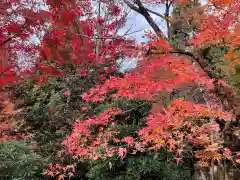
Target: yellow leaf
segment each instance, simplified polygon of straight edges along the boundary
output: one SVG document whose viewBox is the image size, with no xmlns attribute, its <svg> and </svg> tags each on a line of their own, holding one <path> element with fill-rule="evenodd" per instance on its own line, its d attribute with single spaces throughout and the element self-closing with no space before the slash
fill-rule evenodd
<svg viewBox="0 0 240 180">
<path fill-rule="evenodd" d="M 215 155 L 214 153 L 213 159 L 216 160 L 220 160 L 222 157 L 222 155 L 218 153 L 216 153 Z"/>
<path fill-rule="evenodd" d="M 161 128 L 158 127 L 158 128 L 153 129 L 153 133 L 152 131 L 153 134 L 157 134 L 161 132 Z"/>
<path fill-rule="evenodd" d="M 235 50 L 231 50 L 226 54 L 225 53 L 224 58 L 229 61 L 234 61 L 236 58 Z"/>
<path fill-rule="evenodd" d="M 165 140 L 161 140 L 163 139 L 159 140 L 158 139 L 157 144 L 162 145 L 166 144 L 165 143 Z"/>
</svg>

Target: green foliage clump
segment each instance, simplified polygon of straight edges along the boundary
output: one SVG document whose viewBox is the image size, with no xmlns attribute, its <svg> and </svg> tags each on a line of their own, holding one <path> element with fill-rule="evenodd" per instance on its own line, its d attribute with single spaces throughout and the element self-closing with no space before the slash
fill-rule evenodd
<svg viewBox="0 0 240 180">
<path fill-rule="evenodd" d="M 0 172 L 1 176 L 0 179 L 9 180 L 30 180 L 34 179 L 35 180 L 40 179 L 42 178 L 41 174 L 45 160 L 37 153 L 33 150 L 30 148 L 36 145 L 32 143 L 28 143 L 21 141 L 10 141 L 6 142 L 1 142 L 0 145 L 0 159 L 1 163 L 0 168 Z"/>
<path fill-rule="evenodd" d="M 16 88 L 15 96 L 23 100 L 25 102 L 18 107 L 24 109 L 24 113 L 21 114 L 21 117 L 28 127 L 31 127 L 30 131 L 35 135 L 34 139 L 41 146 L 41 150 L 44 155 L 54 158 L 53 153 L 56 153 L 61 147 L 60 143 L 61 143 L 66 135 L 71 133 L 72 126 L 77 119 L 81 118 L 82 114 L 80 108 L 85 105 L 82 100 L 80 94 L 90 88 L 92 85 L 90 82 L 76 75 L 63 79 L 55 78 L 50 79 L 47 83 L 40 86 L 36 85 L 34 81 L 30 80 L 30 81 Z M 66 97 L 64 94 L 68 89 L 72 95 Z"/>
<path fill-rule="evenodd" d="M 119 159 L 115 159 L 107 160 L 97 163 L 91 167 L 88 173 L 87 172 L 87 177 L 91 180 L 178 180 L 191 179 L 190 170 L 182 165 L 178 165 L 173 162 L 168 162 L 166 159 L 166 154 L 160 156 L 156 154 L 152 153 L 148 153 L 144 154 L 129 155 L 124 161 Z"/>
</svg>

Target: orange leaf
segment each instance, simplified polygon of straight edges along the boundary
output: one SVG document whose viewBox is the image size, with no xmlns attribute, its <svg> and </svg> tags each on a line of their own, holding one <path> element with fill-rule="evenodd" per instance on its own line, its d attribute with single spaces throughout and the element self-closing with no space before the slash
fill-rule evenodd
<svg viewBox="0 0 240 180">
<path fill-rule="evenodd" d="M 64 180 L 65 175 L 63 174 L 61 174 L 58 178 L 58 180 Z"/>
<path fill-rule="evenodd" d="M 14 114 L 14 104 L 10 102 L 6 105 L 6 106 L 4 110 L 5 114 L 12 115 Z"/>
<path fill-rule="evenodd" d="M 220 160 L 222 157 L 222 155 L 218 153 L 216 153 L 215 155 L 214 153 L 213 159 L 216 160 Z"/>
<path fill-rule="evenodd" d="M 235 32 L 238 37 L 240 34 L 240 23 L 237 23 L 235 28 Z"/>
<path fill-rule="evenodd" d="M 189 2 L 189 0 L 177 0 L 176 3 L 182 5 L 187 5 Z"/>
<path fill-rule="evenodd" d="M 235 50 L 231 50 L 226 54 L 225 53 L 224 58 L 229 61 L 234 61 L 236 58 Z"/>
<path fill-rule="evenodd" d="M 221 6 L 225 6 L 229 5 L 232 1 L 233 0 L 211 0 L 209 1 L 216 5 Z"/>
</svg>

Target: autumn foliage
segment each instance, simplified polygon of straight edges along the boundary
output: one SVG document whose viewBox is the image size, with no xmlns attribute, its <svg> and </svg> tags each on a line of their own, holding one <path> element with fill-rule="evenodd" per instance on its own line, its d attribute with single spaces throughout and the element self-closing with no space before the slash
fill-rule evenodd
<svg viewBox="0 0 240 180">
<path fill-rule="evenodd" d="M 225 143 L 225 132 L 228 127 L 232 128 L 232 122 L 238 118 L 238 106 L 217 91 L 219 87 L 230 89 L 233 100 L 237 95 L 233 89 L 217 76 L 211 66 L 200 53 L 201 49 L 218 45 L 226 48 L 227 52 L 222 58 L 228 62 L 232 73 L 236 74 L 239 63 L 240 27 L 239 18 L 240 4 L 239 0 L 212 0 L 204 5 L 198 4 L 192 7 L 195 1 L 182 0 L 174 1 L 112 1 L 51 0 L 43 1 L 22 0 L 0 2 L 0 76 L 1 100 L 0 137 L 1 143 L 15 140 L 24 141 L 39 140 L 38 145 L 29 148 L 34 151 L 41 152 L 44 157 L 49 153 L 48 164 L 44 164 L 40 174 L 45 178 L 51 177 L 60 180 L 77 178 L 81 170 L 78 166 L 86 163 L 89 178 L 97 177 L 93 175 L 98 163 L 105 163 L 112 170 L 116 162 L 120 163 L 120 167 L 126 168 L 120 172 L 127 172 L 126 167 L 132 157 L 137 158 L 150 155 L 153 160 L 164 154 L 168 159 L 157 160 L 188 167 L 190 162 L 206 168 L 227 160 L 237 166 L 240 162 L 240 149 L 234 150 Z M 182 41 L 186 45 L 185 49 L 175 48 L 170 32 L 166 37 L 154 23 L 148 13 L 159 14 L 150 11 L 144 6 L 147 4 L 157 5 L 166 3 L 167 11 L 170 7 L 179 8 L 197 8 L 188 15 L 187 20 L 188 26 L 194 26 L 194 31 L 188 39 Z M 142 14 L 153 29 L 156 34 L 146 33 L 149 42 L 139 43 L 127 37 L 127 31 L 123 36 L 119 31 L 127 21 L 127 12 L 128 8 Z M 126 72 L 119 72 L 119 60 L 125 58 L 137 58 L 136 67 Z M 174 26 L 168 11 L 162 17 L 166 21 L 168 29 Z M 47 141 L 48 136 L 40 134 L 46 131 L 60 137 L 47 142 L 43 142 L 38 139 Z M 203 101 L 198 102 L 193 97 L 198 93 Z M 184 91 L 183 95 L 173 96 L 180 91 Z M 51 145 L 53 150 L 45 150 Z M 137 112 L 143 107 L 143 112 Z M 40 122 L 34 122 L 35 117 Z M 24 131 L 18 130 L 23 126 Z M 151 153 L 156 153 L 153 158 Z M 114 178 L 119 174 L 115 173 Z M 62 124 L 58 125 L 59 120 Z"/>
</svg>

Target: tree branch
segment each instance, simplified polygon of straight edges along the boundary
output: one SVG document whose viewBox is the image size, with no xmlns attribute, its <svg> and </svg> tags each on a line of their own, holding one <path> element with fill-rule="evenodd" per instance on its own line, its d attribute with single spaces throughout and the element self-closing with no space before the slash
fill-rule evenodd
<svg viewBox="0 0 240 180">
<path fill-rule="evenodd" d="M 224 77 L 221 76 L 216 74 L 213 69 L 209 66 L 208 62 L 201 57 L 201 56 L 196 53 L 193 53 L 179 49 L 176 49 L 176 50 L 168 52 L 162 52 L 152 51 L 148 53 L 151 54 L 176 54 L 185 55 L 190 57 L 195 60 L 194 61 L 198 63 L 201 68 L 202 68 L 204 72 L 206 72 L 209 78 L 213 79 L 217 79 L 217 80 Z"/>
<path fill-rule="evenodd" d="M 139 8 L 135 6 L 127 0 L 124 0 L 125 3 L 133 10 L 139 13 L 140 13 L 140 12 Z"/>
<path fill-rule="evenodd" d="M 164 39 L 165 39 L 165 37 L 162 31 L 161 30 L 152 18 L 151 16 L 140 0 L 135 0 L 135 4 L 136 3 L 138 7 L 134 6 L 133 4 L 126 0 L 123 1 L 133 10 L 141 14 L 146 20 L 155 32 L 159 38 Z"/>
<path fill-rule="evenodd" d="M 146 7 L 144 8 L 149 12 L 158 16 L 170 23 L 171 22 L 170 18 L 168 18 L 165 16 L 150 9 Z"/>
<path fill-rule="evenodd" d="M 170 21 L 170 19 L 168 19 L 163 15 L 146 7 L 144 7 L 147 11 L 158 16 L 167 21 Z M 133 10 L 139 13 L 140 13 L 140 12 L 139 8 L 135 6 L 126 0 L 123 1 Z"/>
</svg>

